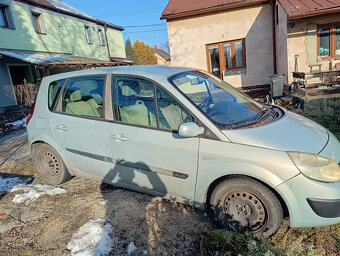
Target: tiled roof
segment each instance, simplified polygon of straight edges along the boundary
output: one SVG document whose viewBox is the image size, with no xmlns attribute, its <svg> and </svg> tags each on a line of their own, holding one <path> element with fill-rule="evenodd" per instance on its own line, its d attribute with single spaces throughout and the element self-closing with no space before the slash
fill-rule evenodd
<svg viewBox="0 0 340 256">
<path fill-rule="evenodd" d="M 269 3 L 269 0 L 199 0 L 170 0 L 168 4 L 164 10 L 162 14 L 161 19 L 168 19 L 184 17 L 199 14 L 206 13 L 228 9 L 232 8 L 241 7 L 257 4 Z M 278 0 L 287 13 L 290 18 L 306 17 L 324 14 L 340 12 L 340 0 Z"/>
<path fill-rule="evenodd" d="M 168 19 L 175 18 L 184 17 L 197 14 L 205 13 L 222 10 L 239 7 L 269 2 L 269 0 L 170 0 L 168 4 L 162 14 L 161 19 Z"/>
<path fill-rule="evenodd" d="M 315 16 L 315 15 L 331 13 L 340 12 L 340 0 L 279 0 L 282 6 L 285 10 L 290 18 L 306 17 L 311 16 Z"/>
<path fill-rule="evenodd" d="M 50 10 L 59 12 L 68 15 L 82 19 L 96 23 L 101 25 L 105 25 L 110 28 L 113 28 L 119 30 L 124 30 L 124 28 L 107 22 L 96 19 L 72 7 L 68 5 L 60 0 L 14 0 L 16 1 L 25 3 L 31 5 L 36 6 Z"/>
</svg>

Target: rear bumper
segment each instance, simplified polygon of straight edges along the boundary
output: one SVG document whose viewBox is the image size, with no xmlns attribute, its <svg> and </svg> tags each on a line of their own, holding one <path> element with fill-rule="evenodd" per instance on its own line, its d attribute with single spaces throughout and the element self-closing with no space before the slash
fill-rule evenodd
<svg viewBox="0 0 340 256">
<path fill-rule="evenodd" d="M 310 206 L 315 213 L 316 214 L 321 217 L 328 218 L 335 218 L 340 217 L 340 199 L 328 200 L 330 199 L 323 199 L 307 198 L 307 201 Z"/>
</svg>

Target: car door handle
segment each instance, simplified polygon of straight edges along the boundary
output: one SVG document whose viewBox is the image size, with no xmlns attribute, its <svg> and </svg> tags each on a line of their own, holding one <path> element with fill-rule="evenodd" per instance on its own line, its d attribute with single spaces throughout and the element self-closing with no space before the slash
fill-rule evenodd
<svg viewBox="0 0 340 256">
<path fill-rule="evenodd" d="M 61 124 L 59 125 L 57 125 L 56 128 L 57 130 L 62 131 L 67 131 L 67 127 L 65 125 Z"/>
<path fill-rule="evenodd" d="M 124 135 L 120 134 L 116 134 L 118 135 L 112 135 L 111 138 L 117 141 L 128 141 L 128 137 L 127 139 Z"/>
</svg>

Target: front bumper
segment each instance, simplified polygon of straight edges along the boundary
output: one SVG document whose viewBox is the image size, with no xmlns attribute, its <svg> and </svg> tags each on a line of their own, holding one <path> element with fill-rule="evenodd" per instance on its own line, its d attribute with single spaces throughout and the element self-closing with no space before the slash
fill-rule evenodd
<svg viewBox="0 0 340 256">
<path fill-rule="evenodd" d="M 281 195 L 285 201 L 289 211 L 290 219 L 290 225 L 293 227 L 306 227 L 325 226 L 340 223 L 340 182 L 334 183 L 325 183 L 312 180 L 300 174 L 281 184 L 277 188 L 277 190 Z"/>
</svg>

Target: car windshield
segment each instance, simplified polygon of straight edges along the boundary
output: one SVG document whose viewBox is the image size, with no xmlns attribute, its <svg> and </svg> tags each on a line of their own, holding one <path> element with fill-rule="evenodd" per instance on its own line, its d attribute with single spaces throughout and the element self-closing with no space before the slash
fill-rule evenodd
<svg viewBox="0 0 340 256">
<path fill-rule="evenodd" d="M 169 78 L 169 81 L 176 87 L 192 102 L 203 112 L 221 129 L 230 129 L 243 128 L 253 126 L 258 126 L 264 123 L 265 116 L 268 108 L 251 99 L 246 95 L 242 93 L 232 86 L 221 80 L 207 73 L 200 71 L 191 71 L 177 74 Z"/>
</svg>

